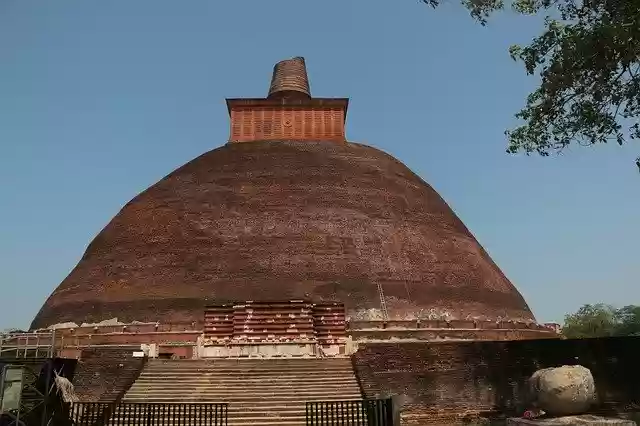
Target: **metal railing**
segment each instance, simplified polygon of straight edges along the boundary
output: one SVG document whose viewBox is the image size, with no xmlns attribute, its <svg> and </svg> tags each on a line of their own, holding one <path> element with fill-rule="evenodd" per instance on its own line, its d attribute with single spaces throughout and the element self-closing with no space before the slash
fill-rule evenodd
<svg viewBox="0 0 640 426">
<path fill-rule="evenodd" d="M 56 336 L 55 330 L 50 331 L 34 333 L 22 332 L 14 332 L 4 333 L 0 332 L 0 357 L 23 358 L 51 358 L 55 356 Z"/>
<path fill-rule="evenodd" d="M 368 400 L 331 401 L 311 402 L 306 402 L 306 425 L 311 426 L 329 426 L 334 425 L 365 426 L 393 426 L 393 420 L 392 399 L 373 399 Z"/>
<path fill-rule="evenodd" d="M 81 402 L 69 404 L 68 415 L 71 426 L 187 426 L 227 426 L 228 418 L 228 404 L 219 403 L 102 403 Z"/>
</svg>

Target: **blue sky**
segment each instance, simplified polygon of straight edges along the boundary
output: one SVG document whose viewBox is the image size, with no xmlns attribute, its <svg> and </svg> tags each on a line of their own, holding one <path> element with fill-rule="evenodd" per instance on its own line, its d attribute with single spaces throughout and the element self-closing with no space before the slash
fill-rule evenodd
<svg viewBox="0 0 640 426">
<path fill-rule="evenodd" d="M 621 304 L 640 303 L 638 244 L 640 240 L 640 177 L 633 163 L 639 146 L 568 149 L 562 156 L 546 158 L 506 155 L 503 131 L 514 123 L 513 116 L 537 81 L 507 56 L 508 45 L 527 42 L 541 29 L 540 20 L 506 12 L 495 17 L 487 28 L 476 24 L 456 1 L 434 10 L 417 2 L 325 0 L 321 2 L 279 1 L 166 1 L 162 0 L 60 1 L 2 0 L 0 10 L 0 327 L 26 327 L 46 298 L 75 265 L 90 241 L 127 201 L 183 163 L 226 142 L 229 127 L 224 97 L 258 97 L 266 95 L 273 63 L 291 56 L 306 56 L 314 95 L 351 97 L 347 133 L 350 140 L 376 146 L 399 158 L 440 192 L 526 298 L 540 321 L 560 321 L 564 314 L 592 301 Z"/>
</svg>

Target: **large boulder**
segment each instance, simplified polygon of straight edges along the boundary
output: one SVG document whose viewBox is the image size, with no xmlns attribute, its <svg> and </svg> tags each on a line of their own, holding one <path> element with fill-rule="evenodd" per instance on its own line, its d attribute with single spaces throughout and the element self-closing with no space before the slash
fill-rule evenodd
<svg viewBox="0 0 640 426">
<path fill-rule="evenodd" d="M 588 368 L 578 365 L 542 369 L 535 372 L 529 380 L 531 395 L 536 405 L 547 413 L 555 416 L 578 414 L 586 412 L 595 400 L 595 386 L 592 374 Z"/>
</svg>

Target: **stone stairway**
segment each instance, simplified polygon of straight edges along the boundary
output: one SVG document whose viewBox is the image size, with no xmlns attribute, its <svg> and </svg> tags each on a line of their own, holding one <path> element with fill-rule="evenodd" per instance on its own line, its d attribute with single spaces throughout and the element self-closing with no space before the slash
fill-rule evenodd
<svg viewBox="0 0 640 426">
<path fill-rule="evenodd" d="M 304 425 L 307 401 L 360 400 L 362 396 L 350 359 L 282 359 L 266 360 L 244 359 L 221 359 L 217 360 L 150 360 L 139 377 L 125 395 L 122 402 L 189 403 L 229 403 L 228 417 L 230 426 L 253 425 L 257 426 L 284 425 Z"/>
</svg>

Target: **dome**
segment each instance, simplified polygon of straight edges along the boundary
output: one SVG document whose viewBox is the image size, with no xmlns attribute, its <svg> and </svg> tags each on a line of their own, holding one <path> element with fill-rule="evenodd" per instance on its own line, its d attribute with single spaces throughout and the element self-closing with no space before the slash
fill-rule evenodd
<svg viewBox="0 0 640 426">
<path fill-rule="evenodd" d="M 534 320 L 524 299 L 436 191 L 396 159 L 373 147 L 352 143 L 328 141 L 269 141 L 230 143 L 206 153 L 179 168 L 131 200 L 92 241 L 78 264 L 47 300 L 32 323 L 33 329 L 63 322 L 96 322 L 116 317 L 121 321 L 200 322 L 206 305 L 224 302 L 255 300 L 283 300 L 342 301 L 352 319 L 379 319 L 383 299 L 390 319 L 413 319 L 439 315 L 460 318 Z"/>
</svg>

